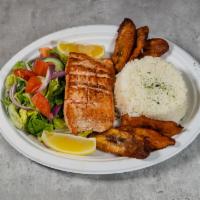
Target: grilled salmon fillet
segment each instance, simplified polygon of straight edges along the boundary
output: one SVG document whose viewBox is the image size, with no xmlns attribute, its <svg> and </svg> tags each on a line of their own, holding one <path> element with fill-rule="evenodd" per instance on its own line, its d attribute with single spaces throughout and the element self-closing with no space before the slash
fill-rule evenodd
<svg viewBox="0 0 200 200">
<path fill-rule="evenodd" d="M 96 132 L 102 132 L 112 127 L 114 119 L 114 107 L 113 92 L 115 72 L 112 63 L 109 59 L 101 61 L 96 60 L 84 54 L 80 53 L 70 53 L 68 59 L 66 70 L 66 83 L 65 92 L 64 113 L 64 117 L 67 124 L 70 130 L 73 134 L 77 134 L 80 132 L 88 130 L 92 130 Z"/>
</svg>

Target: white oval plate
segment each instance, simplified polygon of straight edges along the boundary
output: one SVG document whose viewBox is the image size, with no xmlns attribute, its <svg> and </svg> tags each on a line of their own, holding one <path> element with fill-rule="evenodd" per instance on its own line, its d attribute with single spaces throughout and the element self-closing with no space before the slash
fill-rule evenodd
<svg viewBox="0 0 200 200">
<path fill-rule="evenodd" d="M 145 160 L 141 160 L 123 157 L 118 157 L 98 151 L 91 155 L 85 157 L 69 155 L 65 155 L 48 149 L 31 136 L 26 135 L 25 133 L 16 129 L 8 117 L 2 105 L 0 107 L 0 122 L 1 132 L 3 136 L 14 148 L 27 157 L 43 165 L 57 169 L 70 172 L 86 174 L 108 174 L 132 171 L 144 168 L 157 164 L 170 158 L 180 152 L 185 148 L 196 138 L 200 131 L 200 109 L 199 105 L 200 95 L 200 66 L 196 60 L 183 50 L 173 43 L 169 42 L 170 46 L 170 50 L 168 54 L 164 56 L 165 59 L 173 63 L 182 72 L 189 91 L 189 108 L 185 118 L 182 123 L 185 128 L 183 132 L 175 137 L 176 141 L 176 145 L 165 149 L 154 152 Z M 9 60 L 0 71 L 0 98 L 2 98 L 5 78 L 15 63 L 20 60 L 28 60 L 34 58 L 38 53 L 38 49 L 43 46 L 50 46 L 55 45 L 57 41 L 61 40 L 85 43 L 101 44 L 105 46 L 106 52 L 112 52 L 117 30 L 117 26 L 96 25 L 92 26 L 86 26 L 78 27 L 62 30 L 46 36 L 34 42 L 26 47 Z"/>
</svg>

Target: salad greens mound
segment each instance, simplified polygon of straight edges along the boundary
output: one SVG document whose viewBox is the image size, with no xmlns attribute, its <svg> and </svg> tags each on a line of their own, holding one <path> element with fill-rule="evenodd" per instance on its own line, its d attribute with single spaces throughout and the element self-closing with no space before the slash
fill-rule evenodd
<svg viewBox="0 0 200 200">
<path fill-rule="evenodd" d="M 24 130 L 28 133 L 33 135 L 39 137 L 44 130 L 51 131 L 57 129 L 61 130 L 66 131 L 68 130 L 65 123 L 64 119 L 63 110 L 64 96 L 65 82 L 65 67 L 67 59 L 65 55 L 59 53 L 56 48 L 51 48 L 45 47 L 40 49 L 40 55 L 33 60 L 28 61 L 18 61 L 13 67 L 9 75 L 6 77 L 4 95 L 2 100 L 1 100 L 11 120 L 15 126 L 19 129 Z"/>
</svg>

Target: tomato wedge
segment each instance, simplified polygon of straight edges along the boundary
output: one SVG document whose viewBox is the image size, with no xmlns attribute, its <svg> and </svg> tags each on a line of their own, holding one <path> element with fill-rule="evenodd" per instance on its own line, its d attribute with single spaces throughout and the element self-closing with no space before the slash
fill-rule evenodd
<svg viewBox="0 0 200 200">
<path fill-rule="evenodd" d="M 52 49 L 48 47 L 43 47 L 39 49 L 40 55 L 40 57 L 44 58 L 49 56 L 50 55 L 49 51 Z"/>
<path fill-rule="evenodd" d="M 51 120 L 53 118 L 53 114 L 51 112 L 50 104 L 48 100 L 44 95 L 40 93 L 36 93 L 32 98 L 32 102 L 41 113 L 42 114 L 46 117 Z"/>
<path fill-rule="evenodd" d="M 34 72 L 39 76 L 45 76 L 46 75 L 49 64 L 49 63 L 43 61 L 39 59 L 37 59 L 34 64 L 33 69 Z"/>
<path fill-rule="evenodd" d="M 40 87 L 42 85 L 41 81 L 38 77 L 34 76 L 32 77 L 28 80 L 28 81 L 26 85 L 25 92 L 29 93 L 33 93 L 37 91 Z"/>
<path fill-rule="evenodd" d="M 14 72 L 15 75 L 24 79 L 28 81 L 30 78 L 36 75 L 34 72 L 26 69 L 15 69 Z"/>
</svg>

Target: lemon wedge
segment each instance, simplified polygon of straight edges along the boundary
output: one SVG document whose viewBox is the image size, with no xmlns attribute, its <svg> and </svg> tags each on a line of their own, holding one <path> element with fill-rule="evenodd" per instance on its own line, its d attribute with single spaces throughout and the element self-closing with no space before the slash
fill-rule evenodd
<svg viewBox="0 0 200 200">
<path fill-rule="evenodd" d="M 89 45 L 74 43 L 70 43 L 62 41 L 61 41 L 57 43 L 57 47 L 58 51 L 68 56 L 69 52 L 84 53 L 94 58 L 100 58 L 104 56 L 105 50 L 103 46 L 101 45 L 87 44 Z"/>
<path fill-rule="evenodd" d="M 93 153 L 96 149 L 96 139 L 94 138 L 86 138 L 69 134 L 58 133 L 54 132 L 43 131 L 41 138 L 42 142 L 48 147 L 59 152 L 70 154 L 81 155 L 87 155 Z"/>
</svg>

